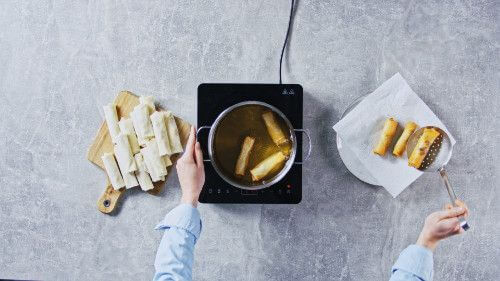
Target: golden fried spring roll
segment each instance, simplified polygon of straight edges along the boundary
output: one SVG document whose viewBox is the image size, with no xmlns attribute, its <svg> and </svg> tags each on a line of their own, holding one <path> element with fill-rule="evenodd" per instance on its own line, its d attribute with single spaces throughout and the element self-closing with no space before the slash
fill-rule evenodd
<svg viewBox="0 0 500 281">
<path fill-rule="evenodd" d="M 378 155 L 384 156 L 388 147 L 389 147 L 396 132 L 397 127 L 397 123 L 395 119 L 391 117 L 391 118 L 386 119 L 383 129 L 378 142 L 376 146 L 373 151 L 376 154 L 380 154 Z"/>
<path fill-rule="evenodd" d="M 271 172 L 275 170 L 277 168 L 282 165 L 282 163 L 288 158 L 281 152 L 276 152 L 276 153 L 272 155 L 265 159 L 250 171 L 252 178 L 253 181 L 257 181 L 265 177 Z"/>
<path fill-rule="evenodd" d="M 440 132 L 433 128 L 425 128 L 410 156 L 408 162 L 409 166 L 412 166 L 416 168 L 420 167 L 432 144 L 435 140 L 440 134 Z"/>
<path fill-rule="evenodd" d="M 398 156 L 398 157 L 402 156 L 406 148 L 408 140 L 411 135 L 416 130 L 417 126 L 417 124 L 411 121 L 405 125 L 404 131 L 398 140 L 393 150 L 393 155 Z"/>
<path fill-rule="evenodd" d="M 244 176 L 248 165 L 250 153 L 251 153 L 253 146 L 255 142 L 255 138 L 248 136 L 246 136 L 242 144 L 241 149 L 235 168 L 235 175 L 240 176 Z"/>
<path fill-rule="evenodd" d="M 276 120 L 274 115 L 273 112 L 269 111 L 262 114 L 262 117 L 264 121 L 267 128 L 268 132 L 272 139 L 275 144 L 279 146 L 284 144 L 288 142 L 289 141 Z"/>
</svg>

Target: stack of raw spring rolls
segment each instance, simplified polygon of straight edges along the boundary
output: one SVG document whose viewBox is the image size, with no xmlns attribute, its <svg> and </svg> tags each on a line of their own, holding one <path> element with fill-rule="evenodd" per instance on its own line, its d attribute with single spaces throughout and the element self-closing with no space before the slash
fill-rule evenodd
<svg viewBox="0 0 500 281">
<path fill-rule="evenodd" d="M 139 103 L 130 114 L 130 118 L 122 118 L 119 122 L 115 103 L 104 106 L 105 118 L 114 147 L 114 153 L 105 153 L 102 158 L 107 174 L 114 189 L 129 188 L 140 185 L 141 189 L 146 190 L 154 189 L 153 182 L 164 181 L 167 174 L 167 167 L 173 165 L 169 157 L 183 150 L 175 118 L 170 111 L 164 112 L 156 111 L 153 98 L 140 96 Z"/>
<path fill-rule="evenodd" d="M 439 131 L 433 128 L 425 128 L 410 156 L 409 155 L 408 163 L 411 167 L 420 168 L 431 146 L 440 135 Z M 392 141 L 396 133 L 398 124 L 394 118 L 391 117 L 386 119 L 382 132 L 376 145 L 372 152 L 381 156 L 384 156 Z M 393 155 L 397 157 L 401 157 L 406 149 L 407 144 L 410 137 L 416 130 L 418 126 L 415 122 L 410 121 L 406 123 L 404 130 L 395 145 L 393 151 Z"/>
<path fill-rule="evenodd" d="M 282 165 L 289 156 L 284 153 L 280 150 L 262 161 L 253 168 L 250 171 L 253 181 L 258 181 L 264 178 L 278 167 Z M 284 133 L 277 122 L 272 111 L 261 114 L 269 134 L 273 141 L 277 146 L 281 146 L 289 142 L 289 140 Z M 243 141 L 238 159 L 235 166 L 235 175 L 240 177 L 245 175 L 249 161 L 250 155 L 256 140 L 254 137 L 248 136 Z"/>
</svg>

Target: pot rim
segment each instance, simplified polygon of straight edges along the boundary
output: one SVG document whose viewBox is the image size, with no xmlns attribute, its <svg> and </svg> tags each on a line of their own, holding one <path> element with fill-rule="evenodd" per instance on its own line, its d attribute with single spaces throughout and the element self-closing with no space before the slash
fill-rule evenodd
<svg viewBox="0 0 500 281">
<path fill-rule="evenodd" d="M 210 161 L 218 174 L 220 176 L 227 182 L 236 187 L 247 190 L 260 190 L 268 187 L 280 181 L 289 171 L 293 165 L 296 156 L 297 148 L 296 137 L 294 128 L 289 120 L 281 110 L 267 103 L 258 101 L 245 101 L 232 105 L 221 112 L 213 123 L 210 128 L 208 139 L 208 149 Z M 235 109 L 242 106 L 246 106 L 247 105 L 257 105 L 264 106 L 280 116 L 285 122 L 289 130 L 292 146 L 291 153 L 284 166 L 279 173 L 269 180 L 261 181 L 261 184 L 255 185 L 243 185 L 226 176 L 225 172 L 220 169 L 217 164 L 213 146 L 214 144 L 215 133 L 220 122 L 226 115 Z"/>
</svg>

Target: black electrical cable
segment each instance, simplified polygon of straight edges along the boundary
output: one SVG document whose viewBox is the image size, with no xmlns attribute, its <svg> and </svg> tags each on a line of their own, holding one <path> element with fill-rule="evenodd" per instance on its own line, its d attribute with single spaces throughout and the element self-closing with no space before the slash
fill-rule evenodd
<svg viewBox="0 0 500 281">
<path fill-rule="evenodd" d="M 291 4 L 289 20 L 287 31 L 284 43 L 282 49 L 280 58 L 279 73 L 279 84 L 282 84 L 282 62 L 285 49 L 287 44 L 290 31 L 292 22 L 293 11 L 294 9 L 294 4 L 295 0 L 291 0 Z"/>
</svg>

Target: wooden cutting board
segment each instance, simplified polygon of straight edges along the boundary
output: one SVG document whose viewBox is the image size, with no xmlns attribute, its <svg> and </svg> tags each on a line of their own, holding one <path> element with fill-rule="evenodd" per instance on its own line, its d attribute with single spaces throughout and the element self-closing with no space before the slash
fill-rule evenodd
<svg viewBox="0 0 500 281">
<path fill-rule="evenodd" d="M 107 214 L 112 212 L 115 208 L 120 197 L 126 190 L 126 188 L 122 188 L 118 190 L 114 190 L 104 170 L 104 166 L 101 157 L 104 153 L 108 152 L 113 153 L 113 146 L 106 122 L 103 121 L 94 140 L 90 146 L 87 153 L 87 159 L 91 162 L 95 164 L 103 170 L 107 180 L 105 190 L 98 200 L 97 204 L 99 211 Z M 139 104 L 139 97 L 132 93 L 127 91 L 121 91 L 115 99 L 114 102 L 117 106 L 117 110 L 118 118 L 129 116 L 135 106 Z M 175 117 L 182 145 L 185 147 L 191 129 L 191 125 L 178 117 Z M 165 182 L 162 181 L 154 183 L 154 189 L 147 191 L 149 194 L 156 195 L 160 193 L 165 183 Z M 173 164 L 168 169 L 168 174 L 165 179 L 166 182 L 170 174 L 172 167 L 174 167 L 179 154 L 171 157 Z M 157 106 L 156 111 L 162 111 L 162 109 Z M 141 187 L 133 187 L 137 189 Z"/>
</svg>

